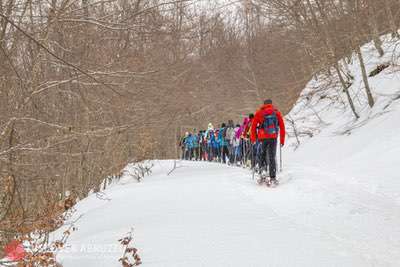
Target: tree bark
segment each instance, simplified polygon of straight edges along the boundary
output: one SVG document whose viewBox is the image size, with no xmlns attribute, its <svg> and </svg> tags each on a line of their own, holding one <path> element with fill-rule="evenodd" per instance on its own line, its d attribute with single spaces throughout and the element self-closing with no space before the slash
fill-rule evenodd
<svg viewBox="0 0 400 267">
<path fill-rule="evenodd" d="M 368 98 L 368 103 L 371 108 L 374 106 L 375 102 L 371 92 L 370 86 L 368 81 L 368 77 L 364 62 L 363 56 L 361 50 L 361 48 L 358 44 L 356 50 L 356 51 L 359 61 L 362 73 L 363 81 L 365 86 L 365 90 Z"/>
<path fill-rule="evenodd" d="M 344 91 L 346 94 L 349 104 L 354 115 L 356 119 L 359 119 L 359 115 L 357 113 L 355 108 L 354 103 L 351 97 L 348 89 L 349 87 L 347 83 L 345 81 L 342 75 L 340 70 L 339 65 L 337 62 L 334 66 L 335 69 L 338 75 L 339 79 Z"/>
<path fill-rule="evenodd" d="M 373 5 L 368 7 L 368 12 L 369 16 L 368 23 L 371 29 L 372 41 L 373 39 L 374 45 L 375 47 L 378 52 L 380 57 L 381 57 L 384 55 L 384 51 L 382 47 L 382 42 L 380 38 L 379 26 L 378 25 L 376 14 L 376 10 Z"/>
<path fill-rule="evenodd" d="M 389 1 L 387 0 L 383 0 L 386 14 L 390 28 L 392 33 L 392 37 L 395 38 L 399 38 L 400 36 L 398 30 L 398 28 L 396 24 L 395 19 L 392 12 Z"/>
</svg>

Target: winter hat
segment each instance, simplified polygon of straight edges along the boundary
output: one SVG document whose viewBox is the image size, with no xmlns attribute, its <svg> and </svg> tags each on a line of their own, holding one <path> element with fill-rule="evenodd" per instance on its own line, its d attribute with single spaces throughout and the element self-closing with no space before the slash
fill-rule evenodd
<svg viewBox="0 0 400 267">
<path fill-rule="evenodd" d="M 264 99 L 264 104 L 267 105 L 268 104 L 272 104 L 273 103 L 271 99 L 266 99 L 265 101 Z"/>
</svg>

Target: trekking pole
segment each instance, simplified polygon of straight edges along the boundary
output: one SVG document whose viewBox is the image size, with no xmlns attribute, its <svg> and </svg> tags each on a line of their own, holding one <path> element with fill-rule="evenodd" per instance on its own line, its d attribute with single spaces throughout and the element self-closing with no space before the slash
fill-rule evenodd
<svg viewBox="0 0 400 267">
<path fill-rule="evenodd" d="M 282 145 L 278 145 L 280 146 L 280 172 L 284 171 L 283 170 L 282 163 Z"/>
<path fill-rule="evenodd" d="M 255 162 L 256 160 L 253 149 L 254 144 L 250 143 L 250 158 L 251 162 L 250 166 L 252 170 L 252 178 L 254 181 L 255 177 L 256 167 L 256 162 Z M 254 166 L 252 166 L 252 162 L 254 162 Z"/>
<path fill-rule="evenodd" d="M 242 165 L 243 168 L 247 168 L 248 156 L 248 147 L 247 140 L 243 139 L 242 142 L 242 155 L 241 159 Z"/>
</svg>

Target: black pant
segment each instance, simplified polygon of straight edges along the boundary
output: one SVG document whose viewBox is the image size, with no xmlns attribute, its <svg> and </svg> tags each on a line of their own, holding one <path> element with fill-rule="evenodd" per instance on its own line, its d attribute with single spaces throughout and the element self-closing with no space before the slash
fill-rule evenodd
<svg viewBox="0 0 400 267">
<path fill-rule="evenodd" d="M 199 160 L 201 161 L 205 160 L 204 153 L 204 145 L 202 144 L 200 144 L 199 149 Z"/>
<path fill-rule="evenodd" d="M 227 158 L 229 154 L 228 147 L 227 145 L 223 145 L 222 147 L 221 145 L 221 159 L 223 163 L 226 163 L 226 158 Z"/>
<path fill-rule="evenodd" d="M 218 161 L 220 160 L 220 156 L 221 152 L 220 147 L 214 147 L 213 150 L 213 160 L 214 158 L 217 162 Z"/>
<path fill-rule="evenodd" d="M 181 159 L 184 160 L 185 158 L 185 148 L 183 145 L 181 148 Z"/>
<path fill-rule="evenodd" d="M 228 146 L 228 153 L 229 163 L 231 163 L 231 165 L 234 161 L 234 150 L 233 146 L 230 142 L 230 140 L 227 140 Z"/>
<path fill-rule="evenodd" d="M 209 146 L 208 144 L 207 151 L 208 161 L 212 161 L 214 158 L 214 149 L 211 144 Z"/>
<path fill-rule="evenodd" d="M 259 144 L 251 144 L 250 142 L 249 147 L 250 151 L 251 167 L 252 169 L 255 168 L 257 161 L 257 145 Z"/>
<path fill-rule="evenodd" d="M 194 149 L 193 147 L 193 158 L 197 161 L 199 160 L 200 154 L 200 149 L 199 147 L 195 147 Z"/>
<path fill-rule="evenodd" d="M 268 167 L 269 167 L 269 174 L 270 178 L 275 179 L 276 177 L 276 159 L 277 143 L 277 139 L 264 139 L 266 140 L 262 140 L 262 148 L 261 150 L 260 161 L 261 164 L 265 169 L 266 172 Z"/>
<path fill-rule="evenodd" d="M 186 148 L 185 155 L 185 160 L 192 160 L 193 156 L 193 148 Z"/>
</svg>

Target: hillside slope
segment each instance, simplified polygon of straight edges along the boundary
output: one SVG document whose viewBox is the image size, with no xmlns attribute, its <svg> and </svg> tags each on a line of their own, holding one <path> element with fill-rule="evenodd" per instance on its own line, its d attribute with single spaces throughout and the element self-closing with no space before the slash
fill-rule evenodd
<svg viewBox="0 0 400 267">
<path fill-rule="evenodd" d="M 341 91 L 336 77 L 318 76 L 308 84 L 298 101 L 287 117 L 289 133 L 293 133 L 289 120 L 294 120 L 300 143 L 292 135 L 283 151 L 284 171 L 278 174 L 282 184 L 274 189 L 258 186 L 252 178 L 249 170 L 214 163 L 198 162 L 178 162 L 178 168 L 168 175 L 173 166 L 173 161 L 155 161 L 154 173 L 139 184 L 128 176 L 104 192 L 105 196 L 100 199 L 93 195 L 77 204 L 76 217 L 83 215 L 77 223 L 78 228 L 69 241 L 70 248 L 62 252 L 58 257 L 64 266 L 118 266 L 118 260 L 123 253 L 117 241 L 133 227 L 135 235 L 134 244 L 139 250 L 144 266 L 364 266 L 398 266 L 400 258 L 400 176 L 397 171 L 400 161 L 400 77 L 395 50 L 398 43 L 385 39 L 386 57 L 378 58 L 370 44 L 363 47 L 369 73 L 381 63 L 390 63 L 390 67 L 370 79 L 376 104 L 371 110 L 367 105 L 358 64 L 355 58 L 347 71 L 354 77 L 350 89 L 361 119 L 355 120 L 346 102 L 345 94 Z"/>
<path fill-rule="evenodd" d="M 392 41 L 389 36 L 384 36 L 384 44 L 385 56 L 380 59 L 371 42 L 362 48 L 368 74 L 376 69 L 378 65 L 386 64 L 390 66 L 373 77 L 369 77 L 369 81 L 376 103 L 372 110 L 368 105 L 359 65 L 355 55 L 348 69 L 348 73 L 353 76 L 352 85 L 349 89 L 360 118 L 356 121 L 347 102 L 345 93 L 341 89 L 337 76 L 329 76 L 319 75 L 308 84 L 294 107 L 287 117 L 295 122 L 296 128 L 300 135 L 300 145 L 296 152 L 291 154 L 289 159 L 293 161 L 301 160 L 318 167 L 320 169 L 335 173 L 336 177 L 340 182 L 356 184 L 369 192 L 384 195 L 399 204 L 400 200 L 400 176 L 396 168 L 400 163 L 400 102 L 400 59 L 400 41 Z M 292 146 L 297 145 L 295 139 L 291 137 Z"/>
</svg>

